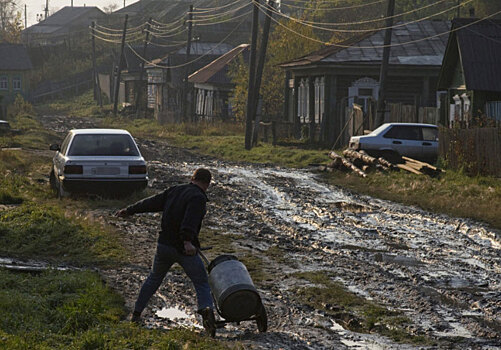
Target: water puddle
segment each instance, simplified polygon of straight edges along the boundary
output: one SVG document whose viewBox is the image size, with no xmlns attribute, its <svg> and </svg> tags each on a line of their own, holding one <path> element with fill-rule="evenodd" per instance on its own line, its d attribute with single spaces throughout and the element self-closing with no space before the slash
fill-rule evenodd
<svg viewBox="0 0 501 350">
<path fill-rule="evenodd" d="M 168 319 L 174 321 L 174 320 L 185 319 L 183 320 L 189 319 L 192 317 L 185 312 L 177 308 L 173 307 L 168 307 L 170 308 L 164 308 L 156 312 L 156 315 L 159 317 Z"/>
</svg>

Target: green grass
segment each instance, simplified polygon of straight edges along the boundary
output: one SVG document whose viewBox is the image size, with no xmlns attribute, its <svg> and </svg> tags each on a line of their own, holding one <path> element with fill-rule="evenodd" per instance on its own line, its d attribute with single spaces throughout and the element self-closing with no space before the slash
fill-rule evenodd
<svg viewBox="0 0 501 350">
<path fill-rule="evenodd" d="M 346 289 L 341 283 L 333 281 L 330 273 L 322 271 L 317 271 L 313 272 L 302 272 L 293 274 L 294 278 L 302 279 L 314 284 L 313 286 L 297 288 L 295 295 L 298 300 L 318 310 L 322 310 L 344 325 L 347 328 L 353 331 L 370 333 L 375 332 L 389 337 L 398 342 L 420 344 L 430 344 L 431 340 L 425 337 L 410 334 L 406 331 L 406 327 L 412 322 L 398 311 L 393 311 L 360 297 Z"/>
<path fill-rule="evenodd" d="M 49 271 L 36 275 L 13 273 L 0 269 L 0 348 L 13 349 L 143 349 L 222 349 L 228 348 L 220 343 L 188 329 L 176 329 L 171 331 L 149 330 L 123 321 L 126 314 L 122 299 L 103 284 L 96 273 L 86 272 L 71 272 Z"/>
<path fill-rule="evenodd" d="M 0 255 L 13 257 L 45 260 L 57 263 L 67 263 L 75 265 L 84 265 L 115 264 L 125 260 L 126 252 L 119 244 L 115 233 L 97 223 L 87 221 L 82 218 L 66 217 L 63 208 L 49 204 L 36 204 L 32 202 L 27 202 L 15 208 L 0 212 Z"/>
<path fill-rule="evenodd" d="M 103 105 L 103 108 L 99 107 L 93 99 L 93 90 L 88 90 L 88 91 L 78 96 L 71 98 L 56 100 L 46 103 L 37 105 L 35 109 L 38 115 L 39 114 L 64 115 L 70 117 L 102 117 L 108 115 L 112 110 L 112 104 Z"/>
</svg>

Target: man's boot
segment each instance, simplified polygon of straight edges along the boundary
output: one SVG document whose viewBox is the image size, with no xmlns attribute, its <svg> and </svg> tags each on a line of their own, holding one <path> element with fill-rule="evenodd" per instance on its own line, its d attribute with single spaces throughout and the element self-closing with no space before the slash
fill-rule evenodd
<svg viewBox="0 0 501 350">
<path fill-rule="evenodd" d="M 130 321 L 134 323 L 139 324 L 141 323 L 141 314 L 140 312 L 134 311 L 132 314 Z"/>
<path fill-rule="evenodd" d="M 207 333 L 213 338 L 215 337 L 216 331 L 216 322 L 214 314 L 212 308 L 208 307 L 198 311 L 198 313 L 202 316 L 203 322 L 203 326 Z"/>
</svg>

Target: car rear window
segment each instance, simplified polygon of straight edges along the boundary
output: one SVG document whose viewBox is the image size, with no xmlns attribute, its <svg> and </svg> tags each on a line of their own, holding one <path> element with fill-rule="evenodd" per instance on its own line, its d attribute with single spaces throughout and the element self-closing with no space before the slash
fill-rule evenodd
<svg viewBox="0 0 501 350">
<path fill-rule="evenodd" d="M 75 135 L 69 149 L 68 155 L 73 156 L 138 156 L 139 153 L 132 139 L 129 135 L 109 134 L 84 134 L 80 135 Z"/>
</svg>

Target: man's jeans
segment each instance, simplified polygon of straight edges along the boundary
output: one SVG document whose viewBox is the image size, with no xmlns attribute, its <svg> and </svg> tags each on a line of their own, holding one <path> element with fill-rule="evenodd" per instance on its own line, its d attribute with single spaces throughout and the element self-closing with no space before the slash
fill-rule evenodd
<svg viewBox="0 0 501 350">
<path fill-rule="evenodd" d="M 149 275 L 143 284 L 136 302 L 134 311 L 138 312 L 142 312 L 151 297 L 157 290 L 161 284 L 166 274 L 174 263 L 179 263 L 193 283 L 196 291 L 198 306 L 198 311 L 207 307 L 213 308 L 213 304 L 208 281 L 208 276 L 204 265 L 199 255 L 191 256 L 187 256 L 179 253 L 175 247 L 158 243 L 152 269 Z"/>
</svg>

